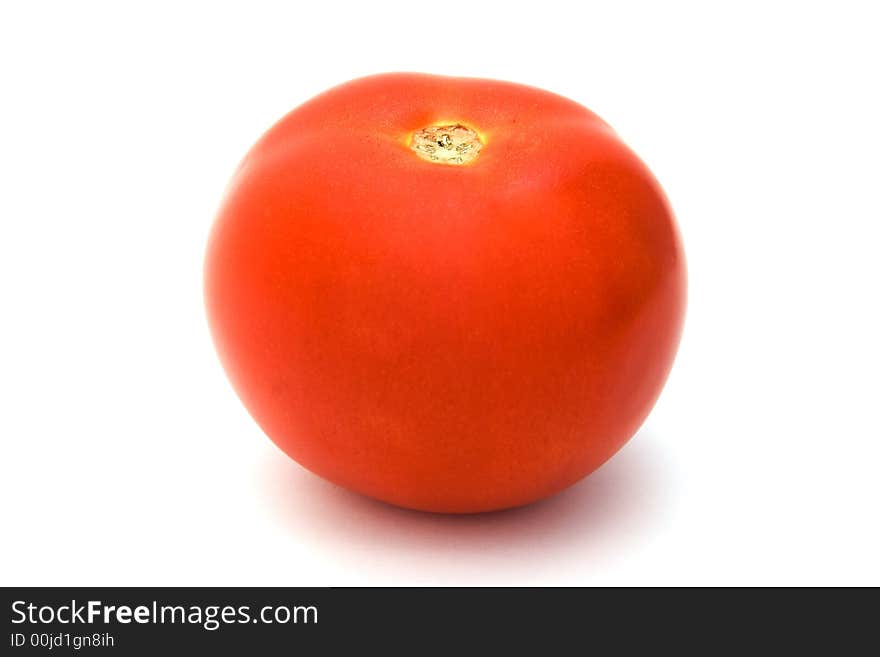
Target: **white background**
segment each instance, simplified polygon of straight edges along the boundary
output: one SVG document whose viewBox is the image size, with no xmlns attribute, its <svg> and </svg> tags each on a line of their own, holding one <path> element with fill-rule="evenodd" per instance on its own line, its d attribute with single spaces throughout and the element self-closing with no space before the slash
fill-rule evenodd
<svg viewBox="0 0 880 657">
<path fill-rule="evenodd" d="M 0 583 L 7 585 L 680 584 L 880 584 L 878 380 L 880 189 L 879 23 L 869 3 L 643 3 L 457 3 L 310 3 L 4 3 L 0 15 L 0 494 Z M 249 418 L 222 373 L 207 333 L 201 298 L 201 264 L 206 236 L 226 182 L 246 149 L 276 119 L 317 92 L 357 76 L 396 70 L 493 77 L 537 85 L 576 99 L 604 117 L 656 172 L 678 215 L 689 259 L 690 303 L 683 345 L 664 394 L 641 432 L 600 471 L 556 498 L 520 510 L 472 517 L 443 517 L 403 511 L 364 499 L 316 479 L 280 453 Z"/>
</svg>

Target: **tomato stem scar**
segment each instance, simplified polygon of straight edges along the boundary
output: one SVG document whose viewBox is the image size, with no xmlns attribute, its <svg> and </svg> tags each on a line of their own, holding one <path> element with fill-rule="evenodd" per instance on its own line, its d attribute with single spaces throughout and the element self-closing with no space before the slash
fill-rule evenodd
<svg viewBox="0 0 880 657">
<path fill-rule="evenodd" d="M 475 159 L 484 145 L 477 132 L 461 124 L 452 124 L 428 126 L 413 133 L 410 148 L 422 159 L 439 164 L 458 165 L 467 164 Z"/>
</svg>

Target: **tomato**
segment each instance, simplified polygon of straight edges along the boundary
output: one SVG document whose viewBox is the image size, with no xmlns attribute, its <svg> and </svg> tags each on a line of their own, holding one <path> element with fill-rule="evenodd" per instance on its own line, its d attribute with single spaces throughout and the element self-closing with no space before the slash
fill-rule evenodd
<svg viewBox="0 0 880 657">
<path fill-rule="evenodd" d="M 562 490 L 600 466 L 633 435 L 654 405 L 674 360 L 684 316 L 686 277 L 681 241 L 668 202 L 651 173 L 605 122 L 579 104 L 546 91 L 505 82 L 411 74 L 386 74 L 352 81 L 325 92 L 292 111 L 262 137 L 243 160 L 227 191 L 208 242 L 204 290 L 209 322 L 219 356 L 238 395 L 262 429 L 288 455 L 313 472 L 346 488 L 404 507 L 439 512 L 478 512 L 522 505 Z"/>
</svg>

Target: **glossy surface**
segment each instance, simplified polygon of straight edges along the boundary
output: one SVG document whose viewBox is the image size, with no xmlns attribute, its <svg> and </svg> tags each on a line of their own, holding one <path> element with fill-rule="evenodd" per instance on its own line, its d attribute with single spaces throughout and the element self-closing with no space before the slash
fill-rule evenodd
<svg viewBox="0 0 880 657">
<path fill-rule="evenodd" d="M 207 314 L 219 355 L 236 391 L 256 421 L 279 447 L 308 469 L 342 486 L 401 506 L 441 512 L 474 512 L 522 505 L 565 488 L 597 468 L 624 444 L 648 415 L 670 370 L 679 339 L 685 307 L 685 263 L 670 208 L 653 176 L 607 125 L 579 104 L 538 89 L 492 81 L 394 73 L 357 80 L 331 90 L 300 106 L 268 131 L 245 158 L 228 189 L 209 242 L 205 274 Z M 483 143 L 478 157 L 461 166 L 423 160 L 409 147 L 412 134 L 433 125 L 459 125 L 475 130 Z"/>
</svg>

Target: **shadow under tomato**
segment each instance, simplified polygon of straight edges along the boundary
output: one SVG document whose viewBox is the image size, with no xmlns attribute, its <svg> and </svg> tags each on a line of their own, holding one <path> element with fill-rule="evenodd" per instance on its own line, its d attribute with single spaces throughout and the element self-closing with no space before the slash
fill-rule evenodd
<svg viewBox="0 0 880 657">
<path fill-rule="evenodd" d="M 576 583 L 591 573 L 600 572 L 609 559 L 617 560 L 646 543 L 662 524 L 667 512 L 667 469 L 649 429 L 641 431 L 624 449 L 589 477 L 553 497 L 524 507 L 491 513 L 468 515 L 431 514 L 397 508 L 350 492 L 318 478 L 279 453 L 267 460 L 260 478 L 268 505 L 299 541 L 316 541 L 315 549 L 339 566 L 339 574 L 329 584 L 515 585 Z"/>
</svg>

